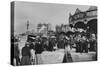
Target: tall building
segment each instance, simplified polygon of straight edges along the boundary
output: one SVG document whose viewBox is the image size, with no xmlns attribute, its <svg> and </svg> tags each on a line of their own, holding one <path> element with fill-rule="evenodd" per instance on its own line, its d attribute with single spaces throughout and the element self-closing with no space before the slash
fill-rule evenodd
<svg viewBox="0 0 100 67">
<path fill-rule="evenodd" d="M 46 23 L 41 24 L 41 23 L 37 25 L 37 33 L 39 33 L 47 35 L 49 30 L 51 30 L 51 28 L 50 24 L 44 24 Z"/>
<path fill-rule="evenodd" d="M 66 32 L 70 30 L 70 26 L 68 25 L 60 24 L 62 25 L 56 25 L 56 32 L 60 33 L 61 32 Z"/>
</svg>

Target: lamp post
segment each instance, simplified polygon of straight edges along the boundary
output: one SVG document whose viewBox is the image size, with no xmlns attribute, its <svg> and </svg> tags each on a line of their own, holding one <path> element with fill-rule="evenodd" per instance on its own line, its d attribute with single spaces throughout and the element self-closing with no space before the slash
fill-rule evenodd
<svg viewBox="0 0 100 67">
<path fill-rule="evenodd" d="M 27 27 L 26 35 L 27 34 L 28 36 L 29 32 L 29 20 L 28 20 L 26 25 Z"/>
</svg>

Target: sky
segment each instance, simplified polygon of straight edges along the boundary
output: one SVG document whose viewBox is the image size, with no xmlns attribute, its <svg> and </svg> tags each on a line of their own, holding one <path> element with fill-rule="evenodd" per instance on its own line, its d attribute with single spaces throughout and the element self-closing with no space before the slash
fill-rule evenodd
<svg viewBox="0 0 100 67">
<path fill-rule="evenodd" d="M 50 23 L 52 27 L 53 31 L 54 30 L 56 25 L 64 24 L 68 24 L 69 22 L 68 23 L 69 19 L 68 21 L 69 15 L 69 13 L 74 14 L 77 8 L 78 8 L 82 11 L 84 11 L 88 10 L 90 6 L 84 5 L 76 5 L 64 4 L 60 4 L 44 3 L 28 2 L 23 2 L 18 1 L 16 2 L 15 3 L 14 19 L 14 27 L 15 33 L 22 33 L 26 32 L 26 27 L 27 21 L 29 21 L 30 27 L 30 29 L 32 29 L 36 30 L 38 22 L 39 23 Z"/>
</svg>

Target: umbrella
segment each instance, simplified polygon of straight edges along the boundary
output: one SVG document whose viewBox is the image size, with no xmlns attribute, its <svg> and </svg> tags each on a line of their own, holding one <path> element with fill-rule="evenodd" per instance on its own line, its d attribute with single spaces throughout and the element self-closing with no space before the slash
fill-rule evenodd
<svg viewBox="0 0 100 67">
<path fill-rule="evenodd" d="M 65 36 L 65 32 L 60 32 L 60 34 L 64 34 Z"/>
<path fill-rule="evenodd" d="M 37 37 L 34 35 L 28 35 L 28 37 Z"/>
<path fill-rule="evenodd" d="M 68 36 L 75 34 L 73 33 L 75 32 L 69 31 L 65 34 Z"/>
<path fill-rule="evenodd" d="M 85 22 L 77 22 L 74 26 L 74 28 L 79 28 L 86 29 L 86 24 L 83 23 Z"/>
<path fill-rule="evenodd" d="M 36 38 L 36 36 L 34 35 L 28 35 L 27 38 L 28 43 L 29 41 L 33 42 Z"/>
</svg>

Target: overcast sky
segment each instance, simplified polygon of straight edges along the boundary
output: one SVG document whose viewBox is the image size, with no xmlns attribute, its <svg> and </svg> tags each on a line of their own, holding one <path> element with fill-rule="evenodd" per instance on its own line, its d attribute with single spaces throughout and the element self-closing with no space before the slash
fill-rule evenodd
<svg viewBox="0 0 100 67">
<path fill-rule="evenodd" d="M 69 13 L 74 14 L 76 9 L 78 8 L 82 11 L 88 10 L 89 8 L 89 6 L 78 5 L 74 5 L 60 4 L 41 3 L 27 2 L 15 2 L 15 27 L 14 25 L 15 29 L 16 34 L 17 33 L 21 33 L 26 31 L 26 24 L 28 19 L 30 23 L 30 29 L 35 29 L 36 31 L 36 27 L 38 23 L 50 23 L 52 25 L 52 29 L 54 29 L 56 24 L 60 25 L 61 24 L 68 24 Z"/>
</svg>

